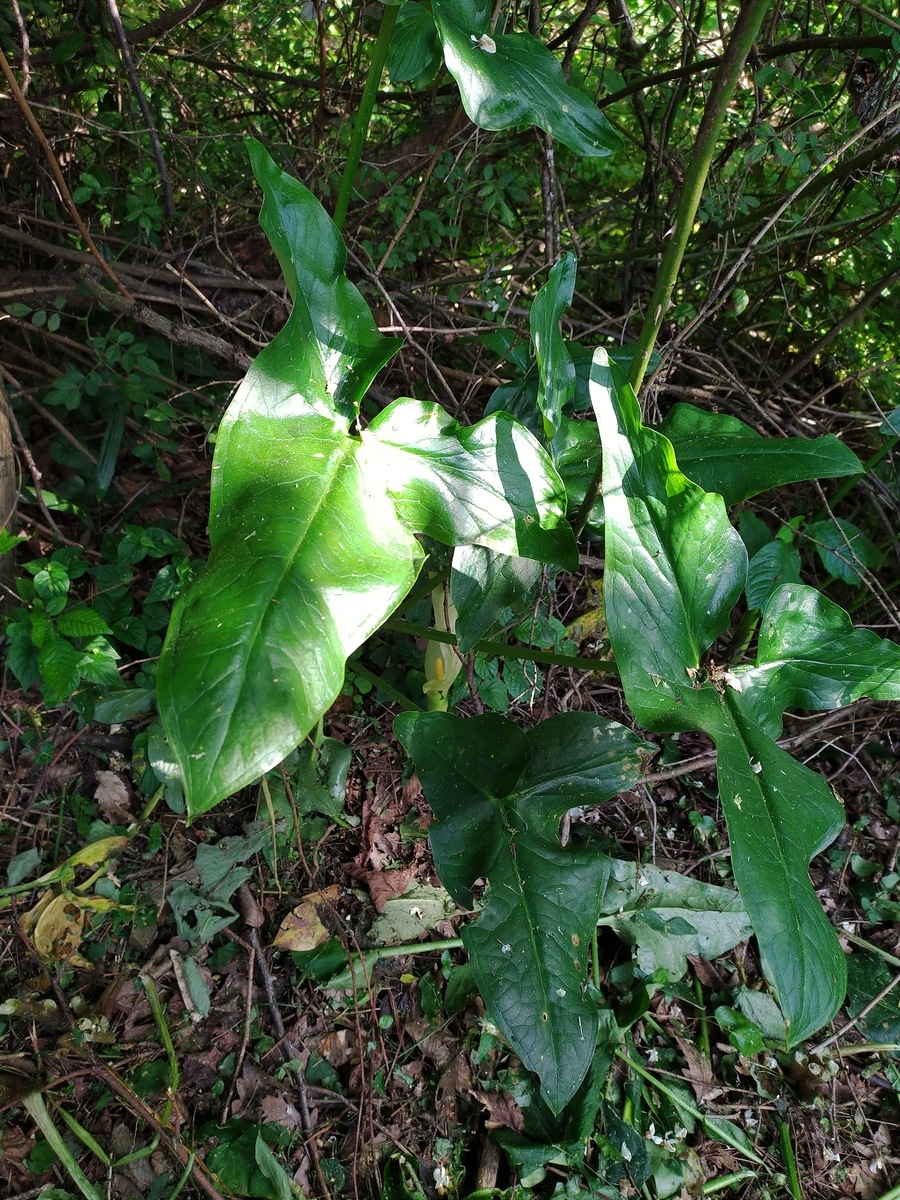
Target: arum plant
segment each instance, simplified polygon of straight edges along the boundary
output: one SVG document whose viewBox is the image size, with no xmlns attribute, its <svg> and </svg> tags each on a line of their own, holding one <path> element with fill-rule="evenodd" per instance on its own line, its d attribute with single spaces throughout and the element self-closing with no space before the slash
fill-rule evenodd
<svg viewBox="0 0 900 1200">
<path fill-rule="evenodd" d="M 345 274 L 346 252 L 339 231 L 314 196 L 250 139 L 249 156 L 264 197 L 261 221 L 280 262 L 294 304 L 288 323 L 251 366 L 220 426 L 213 468 L 208 565 L 176 605 L 157 673 L 161 717 L 183 781 L 189 817 L 201 814 L 279 763 L 316 726 L 341 689 L 347 659 L 389 620 L 425 571 L 431 547 L 453 548 L 449 585 L 433 593 L 435 648 L 428 652 L 425 711 L 401 714 L 395 731 L 415 764 L 437 819 L 430 834 L 437 870 L 455 901 L 483 908 L 463 936 L 488 1009 L 558 1112 L 574 1095 L 593 1064 L 599 1038 L 611 1056 L 619 1031 L 599 992 L 590 948 L 598 925 L 613 918 L 645 967 L 664 939 L 680 939 L 668 977 L 677 977 L 687 953 L 719 954 L 754 932 L 767 978 L 783 1010 L 789 1045 L 807 1037 L 832 1017 L 844 995 L 844 955 L 810 885 L 808 862 L 836 836 L 843 816 L 829 785 L 776 744 L 786 709 L 833 709 L 865 696 L 900 700 L 900 647 L 853 626 L 847 614 L 812 588 L 753 571 L 728 509 L 769 488 L 808 479 L 860 476 L 863 465 L 836 438 L 765 440 L 741 422 L 679 404 L 658 429 L 644 424 L 633 386 L 651 359 L 652 331 L 633 354 L 569 346 L 558 326 L 574 291 L 576 260 L 568 254 L 552 270 L 530 314 L 534 362 L 521 381 L 497 391 L 483 420 L 463 426 L 437 404 L 400 396 L 366 424 L 362 406 L 371 382 L 400 344 L 381 335 L 362 295 Z M 592 842 L 563 835 L 571 811 L 602 803 L 643 778 L 655 749 L 643 734 L 590 714 L 565 712 L 525 731 L 493 713 L 463 720 L 445 711 L 460 657 L 497 630 L 501 616 L 528 611 L 545 577 L 578 566 L 572 523 L 604 538 L 606 621 L 624 694 L 636 724 L 655 734 L 700 729 L 714 741 L 737 892 L 698 894 L 682 883 L 637 872 L 625 888 L 622 869 Z M 578 153 L 600 155 L 614 150 L 619 138 L 591 104 L 565 84 L 554 59 L 534 38 L 493 27 L 483 0 L 433 0 L 431 8 L 399 20 L 407 69 L 439 50 L 471 118 L 494 130 L 533 121 Z M 753 661 L 731 661 L 720 649 L 736 608 L 760 613 Z"/>
</svg>

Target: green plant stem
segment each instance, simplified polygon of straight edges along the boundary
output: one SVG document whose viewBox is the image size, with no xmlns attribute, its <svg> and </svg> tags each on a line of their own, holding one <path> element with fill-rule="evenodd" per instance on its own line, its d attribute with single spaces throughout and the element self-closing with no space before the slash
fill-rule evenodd
<svg viewBox="0 0 900 1200">
<path fill-rule="evenodd" d="M 615 663 L 576 657 L 524 647 L 516 647 L 505 643 L 489 641 L 479 641 L 472 647 L 475 652 L 490 654 L 503 658 L 518 659 L 551 665 L 567 666 L 578 669 L 616 674 L 618 670 Z M 430 627 L 418 626 L 402 620 L 387 620 L 384 627 L 411 637 L 428 639 L 453 645 L 457 644 L 456 636 Z"/>
<path fill-rule="evenodd" d="M 726 50 L 716 71 L 711 90 L 696 136 L 693 153 L 687 169 L 654 289 L 635 348 L 629 380 L 636 394 L 642 384 L 661 328 L 669 307 L 703 192 L 722 126 L 746 59 L 772 0 L 748 0 L 740 9 Z M 575 518 L 574 528 L 577 537 L 582 532 L 602 487 L 602 457 Z"/>
<path fill-rule="evenodd" d="M 848 941 L 870 952 L 879 956 L 888 963 L 896 968 L 900 968 L 900 958 L 884 950 L 880 947 L 866 940 L 848 932 L 843 932 L 842 935 Z"/>
<path fill-rule="evenodd" d="M 78 1189 L 87 1200 L 102 1200 L 101 1193 L 88 1179 L 77 1162 L 53 1121 L 40 1092 L 33 1092 L 23 1096 L 22 1103 L 26 1110 L 39 1127 L 41 1132 Z"/>
<path fill-rule="evenodd" d="M 743 1170 L 710 1180 L 703 1184 L 701 1193 L 705 1196 L 713 1195 L 724 1190 L 730 1189 L 747 1180 L 756 1178 L 756 1172 L 748 1170 Z"/>
<path fill-rule="evenodd" d="M 363 92 L 351 135 L 345 166 L 338 193 L 333 219 L 338 229 L 342 229 L 367 135 L 368 129 L 400 5 L 387 5 L 384 9 Z"/>
<path fill-rule="evenodd" d="M 725 52 L 714 77 L 710 94 L 696 135 L 693 152 L 676 209 L 668 242 L 643 326 L 638 337 L 629 380 L 637 394 L 645 375 L 659 332 L 668 309 L 705 185 L 722 126 L 746 60 L 763 20 L 771 4 L 771 0 L 751 0 L 741 6 Z"/>
<path fill-rule="evenodd" d="M 782 1157 L 786 1172 L 791 1194 L 794 1200 L 803 1200 L 803 1194 L 801 1188 L 794 1154 L 791 1141 L 790 1131 L 785 1121 L 780 1121 L 779 1136 L 781 1145 Z"/>
<path fill-rule="evenodd" d="M 742 1145 L 726 1126 L 718 1124 L 710 1124 L 708 1118 L 693 1105 L 687 1102 L 682 1095 L 666 1085 L 660 1078 L 632 1059 L 628 1053 L 620 1049 L 616 1051 L 616 1056 L 629 1066 L 637 1074 L 651 1084 L 655 1089 L 668 1097 L 676 1106 L 701 1123 L 709 1135 L 729 1145 L 739 1153 L 760 1165 L 764 1165 L 762 1159 L 753 1151 Z"/>
<path fill-rule="evenodd" d="M 148 974 L 142 974 L 141 978 L 151 1010 L 167 1055 L 170 1075 L 169 1092 L 162 1118 L 163 1123 L 168 1122 L 172 1110 L 173 1098 L 177 1093 L 180 1082 L 180 1075 L 177 1057 L 160 998 L 152 977 Z"/>
<path fill-rule="evenodd" d="M 700 1050 L 707 1062 L 711 1063 L 711 1052 L 708 1021 L 701 983 L 699 979 L 695 974 L 693 983 L 695 996 L 698 1008 L 698 1016 L 700 1028 L 699 1045 Z"/>
</svg>

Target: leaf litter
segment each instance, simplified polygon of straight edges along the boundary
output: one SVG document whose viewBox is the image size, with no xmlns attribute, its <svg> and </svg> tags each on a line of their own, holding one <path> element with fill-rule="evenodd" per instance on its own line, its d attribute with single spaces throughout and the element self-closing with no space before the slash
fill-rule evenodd
<svg viewBox="0 0 900 1200">
<path fill-rule="evenodd" d="M 118 1195 L 140 1193 L 151 1177 L 177 1179 L 178 1145 L 217 1165 L 218 1194 L 279 1194 L 277 1165 L 310 1195 L 378 1194 L 399 1158 L 409 1194 L 435 1195 L 435 1173 L 465 1196 L 479 1180 L 502 1190 L 526 1179 L 537 1196 L 550 1193 L 554 1180 L 634 1195 L 634 1170 L 602 1135 L 603 1110 L 587 1097 L 560 1123 L 543 1110 L 533 1082 L 486 1019 L 457 938 L 468 921 L 437 881 L 424 833 L 430 819 L 415 777 L 405 779 L 396 745 L 367 720 L 338 713 L 332 733 L 348 738 L 355 755 L 341 812 L 348 821 L 305 843 L 282 817 L 272 826 L 263 806 L 205 818 L 190 827 L 167 809 L 153 813 L 164 835 L 154 850 L 145 831 L 125 837 L 119 831 L 135 810 L 120 772 L 97 778 L 96 813 L 115 860 L 97 843 L 77 847 L 58 883 L 40 884 L 34 855 L 21 865 L 34 890 L 13 897 L 18 924 L 8 923 L 4 1012 L 10 1049 L 38 1054 L 58 1124 L 65 1108 L 112 1157 L 151 1147 L 155 1135 L 145 1113 L 155 1113 L 164 1135 L 145 1157 L 112 1169 Z M 701 772 L 675 787 L 663 782 L 649 804 L 640 789 L 607 804 L 572 836 L 601 838 L 618 856 L 598 946 L 601 988 L 629 1032 L 631 1050 L 645 1065 L 641 1142 L 653 1151 L 658 1184 L 667 1177 L 659 1163 L 681 1161 L 678 1195 L 692 1195 L 690 1179 L 713 1179 L 748 1170 L 741 1152 L 689 1122 L 690 1109 L 727 1120 L 762 1154 L 772 1179 L 782 1170 L 777 1134 L 786 1115 L 809 1195 L 880 1197 L 894 1169 L 892 1106 L 900 1081 L 890 1056 L 853 1048 L 874 1044 L 884 1020 L 877 1006 L 822 1059 L 831 1063 L 824 1079 L 777 1047 L 778 1013 L 762 986 L 754 944 L 742 940 L 741 911 L 729 903 L 727 858 L 708 847 L 725 844 L 708 777 Z M 850 821 L 832 860 L 819 866 L 819 887 L 844 930 L 867 933 L 866 914 L 891 903 L 890 866 L 899 828 L 859 774 L 859 793 L 844 789 Z M 14 1115 L 3 1132 L 2 1177 L 7 1196 L 42 1181 L 41 1137 Z M 851 1014 L 883 988 L 896 946 L 883 931 L 854 963 Z M 770 1039 L 758 1055 L 743 1057 L 712 1017 L 717 1003 L 734 1005 Z M 277 944 L 296 911 L 315 913 L 316 937 L 295 946 Z M 619 1058 L 605 1072 L 599 1094 L 641 1084 Z M 701 936 L 729 938 L 735 948 L 711 961 L 697 955 Z M 39 905 L 66 918 L 47 940 L 36 936 Z M 329 987 L 351 954 L 357 963 L 355 991 Z M 730 907 L 737 922 L 732 933 L 699 924 Z M 154 981 L 172 1055 L 140 978 Z M 692 813 L 709 813 L 716 832 L 698 843 Z M 247 886 L 258 910 L 249 927 L 238 892 Z M 103 897 L 76 891 L 99 868 Z M 49 862 L 49 823 L 34 847 Z M 609 928 L 626 923 L 634 954 Z M 256 1129 L 278 1131 L 257 1154 Z M 209 1195 L 191 1173 L 186 1194 Z M 101 1167 L 83 1150 L 82 1160 L 98 1179 Z M 126 1089 L 115 1093 L 104 1072 L 114 1072 Z M 70 766 L 92 773 L 87 760 L 73 755 Z M 640 1000 L 640 979 L 659 975 Z M 113 907 L 93 904 L 116 889 Z M 282 1035 L 273 1022 L 273 1001 L 283 1021 Z M 103 1020 L 113 1039 L 96 1041 Z M 429 952 L 434 940 L 452 948 Z"/>
</svg>

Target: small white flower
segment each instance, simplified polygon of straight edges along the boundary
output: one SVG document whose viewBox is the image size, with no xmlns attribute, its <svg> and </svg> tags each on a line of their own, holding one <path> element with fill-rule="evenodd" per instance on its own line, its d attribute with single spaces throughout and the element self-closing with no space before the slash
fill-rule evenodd
<svg viewBox="0 0 900 1200">
<path fill-rule="evenodd" d="M 759 760 L 751 759 L 750 762 L 750 767 L 754 774 L 758 774 L 762 772 L 762 765 Z"/>
<path fill-rule="evenodd" d="M 504 955 L 508 955 L 512 953 L 512 948 L 511 944 L 507 943 L 503 943 L 501 946 L 501 951 Z"/>
<path fill-rule="evenodd" d="M 649 880 L 645 875 L 641 874 L 638 878 L 639 885 L 643 888 L 648 887 L 650 882 Z"/>
<path fill-rule="evenodd" d="M 477 38 L 473 33 L 470 38 L 476 47 L 481 49 L 487 53 L 493 54 L 496 53 L 496 43 L 489 35 L 484 34 Z"/>
<path fill-rule="evenodd" d="M 651 1048 L 647 1054 L 647 1060 L 650 1065 L 657 1063 L 659 1059 L 659 1051 L 655 1048 Z"/>
<path fill-rule="evenodd" d="M 443 1164 L 438 1164 L 433 1171 L 433 1177 L 435 1189 L 440 1193 L 447 1190 L 451 1183 L 450 1176 L 446 1168 Z"/>
</svg>

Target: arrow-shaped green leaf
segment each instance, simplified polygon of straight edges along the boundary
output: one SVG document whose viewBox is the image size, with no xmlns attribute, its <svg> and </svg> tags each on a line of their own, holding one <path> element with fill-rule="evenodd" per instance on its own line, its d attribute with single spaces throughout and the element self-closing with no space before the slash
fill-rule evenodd
<svg viewBox="0 0 900 1200">
<path fill-rule="evenodd" d="M 761 623 L 756 665 L 736 668 L 734 674 L 740 685 L 740 705 L 774 738 L 781 732 L 783 714 L 789 707 L 817 711 L 837 709 L 863 698 L 878 700 L 900 700 L 900 646 L 868 630 L 854 627 L 848 614 L 814 588 L 792 582 L 776 590 L 769 599 Z"/>
<path fill-rule="evenodd" d="M 863 465 L 852 451 L 831 434 L 813 439 L 796 438 L 764 438 L 748 425 L 733 416 L 706 411 L 689 404 L 675 404 L 658 429 L 672 442 L 680 469 L 692 480 L 706 490 L 722 495 L 727 506 L 731 506 L 771 488 L 812 479 L 850 476 L 864 473 Z"/>
<path fill-rule="evenodd" d="M 589 388 L 602 442 L 606 564 L 604 594 L 607 624 L 628 701 L 638 720 L 650 729 L 681 729 L 695 727 L 685 706 L 703 651 L 728 627 L 731 610 L 745 584 L 747 553 L 736 530 L 730 525 L 721 496 L 705 492 L 680 472 L 669 439 L 642 424 L 637 400 L 620 367 L 602 349 L 595 352 Z"/>
<path fill-rule="evenodd" d="M 599 913 L 608 872 L 608 860 L 593 849 L 560 845 L 561 816 L 572 806 L 601 803 L 641 777 L 642 742 L 622 726 L 587 713 L 567 713 L 525 731 L 493 713 L 467 720 L 440 713 L 404 714 L 396 719 L 394 730 L 413 759 L 436 820 L 429 833 L 440 878 L 458 904 L 472 906 L 472 886 L 483 877 L 491 884 L 481 916 L 463 935 L 478 985 L 492 1015 L 524 1063 L 539 1075 L 547 1102 L 556 1112 L 574 1095 L 592 1060 L 598 1032 L 598 1007 L 587 988 L 587 952 Z"/>
<path fill-rule="evenodd" d="M 380 335 L 361 295 L 343 275 L 344 253 L 339 235 L 310 191 L 277 169 L 255 142 L 250 151 L 266 196 L 264 217 L 297 298 L 287 325 L 255 361 L 223 420 L 215 457 L 208 566 L 176 607 L 158 668 L 158 696 L 166 733 L 184 776 L 189 813 L 196 816 L 276 764 L 298 744 L 334 699 L 342 685 L 345 659 L 388 617 L 415 580 L 423 556 L 414 534 L 421 531 L 452 544 L 478 543 L 516 554 L 572 563 L 576 548 L 565 518 L 565 491 L 549 459 L 530 435 L 505 413 L 464 429 L 435 406 L 403 399 L 390 406 L 359 438 L 348 431 L 371 376 L 394 348 Z"/>
</svg>

